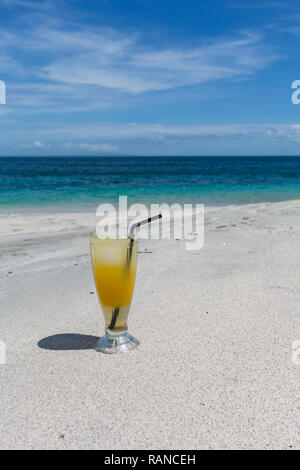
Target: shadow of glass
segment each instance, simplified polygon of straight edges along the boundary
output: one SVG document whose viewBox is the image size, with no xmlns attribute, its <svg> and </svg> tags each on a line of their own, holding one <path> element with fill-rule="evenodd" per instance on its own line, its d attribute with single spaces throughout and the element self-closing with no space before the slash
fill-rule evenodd
<svg viewBox="0 0 300 470">
<path fill-rule="evenodd" d="M 58 334 L 56 335 L 50 336 L 42 339 L 37 343 L 39 347 L 43 349 L 60 351 L 75 350 L 83 350 L 94 349 L 99 337 L 89 335 L 77 334 Z"/>
</svg>

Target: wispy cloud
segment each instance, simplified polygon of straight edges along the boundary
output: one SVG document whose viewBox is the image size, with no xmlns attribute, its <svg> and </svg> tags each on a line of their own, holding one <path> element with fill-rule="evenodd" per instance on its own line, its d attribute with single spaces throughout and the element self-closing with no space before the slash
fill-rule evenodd
<svg viewBox="0 0 300 470">
<path fill-rule="evenodd" d="M 104 144 L 90 143 L 77 143 L 67 142 L 62 145 L 63 148 L 67 150 L 76 151 L 80 150 L 94 153 L 95 152 L 106 152 L 111 153 L 118 152 L 119 148 L 118 146 L 105 143 Z"/>
<path fill-rule="evenodd" d="M 40 148 L 44 148 L 44 144 L 43 143 L 39 141 L 35 141 L 34 144 L 35 147 Z"/>
<path fill-rule="evenodd" d="M 23 143 L 17 147 L 26 155 L 51 155 L 55 154 L 62 155 L 79 155 L 156 154 L 176 154 L 184 149 L 189 148 L 193 149 L 193 154 L 205 154 L 205 148 L 214 148 L 217 141 L 221 145 L 222 153 L 226 153 L 226 149 L 236 145 L 243 144 L 243 150 L 239 154 L 246 154 L 255 142 L 259 153 L 262 144 L 276 153 L 276 149 L 284 148 L 287 153 L 289 147 L 296 153 L 300 143 L 300 124 L 257 124 L 213 125 L 209 126 L 201 125 L 189 125 L 181 126 L 165 125 L 157 123 L 149 124 L 138 124 L 104 123 L 92 125 L 76 125 L 61 127 L 45 128 L 41 127 L 30 130 L 17 131 L 11 130 L 0 132 L 0 137 L 3 151 L 13 155 L 16 147 L 13 143 L 16 137 L 23 139 Z"/>
<path fill-rule="evenodd" d="M 19 147 L 25 149 L 33 149 L 31 148 L 44 149 L 46 147 L 45 144 L 40 141 L 37 140 L 31 143 L 25 143 L 20 145 Z M 49 145 L 46 146 L 49 147 Z"/>
<path fill-rule="evenodd" d="M 8 8 L 19 7 L 26 9 L 35 10 L 39 10 L 48 11 L 53 9 L 53 3 L 51 6 L 51 2 L 46 0 L 42 1 L 38 0 L 39 1 L 21 0 L 0 0 L 0 5 L 2 5 Z"/>
<path fill-rule="evenodd" d="M 223 84 L 252 78 L 258 72 L 280 58 L 275 47 L 269 46 L 265 35 L 257 33 L 257 29 L 241 31 L 227 31 L 226 35 L 218 35 L 216 29 L 209 38 L 194 34 L 181 40 L 176 37 L 169 37 L 161 42 L 149 40 L 140 28 L 135 31 L 108 27 L 91 21 L 86 22 L 72 11 L 69 15 L 60 15 L 58 2 L 39 2 L 20 0 L 0 0 L 0 8 L 5 8 L 12 13 L 18 11 L 9 25 L 0 27 L 0 78 L 7 82 L 7 104 L 4 111 L 18 121 L 12 125 L 1 123 L 0 134 L 2 144 L 9 148 L 21 148 L 43 153 L 48 149 L 73 153 L 116 153 L 125 148 L 128 142 L 145 149 L 144 144 L 156 146 L 185 140 L 242 139 L 252 138 L 298 140 L 299 130 L 292 126 L 283 127 L 268 125 L 224 125 L 214 126 L 192 125 L 169 125 L 157 123 L 154 102 L 165 108 L 179 101 L 186 104 L 188 95 L 190 104 L 197 94 L 197 102 L 207 99 L 206 89 L 215 97 L 234 94 L 235 87 L 224 88 Z M 175 119 L 170 110 L 168 122 L 180 122 L 182 109 L 178 104 Z M 195 111 L 193 117 L 182 116 L 182 122 L 198 121 Z M 135 119 L 155 122 L 153 124 L 127 123 Z M 115 115 L 122 123 L 103 122 L 113 120 Z M 124 114 L 117 116 L 116 109 Z M 202 114 L 200 122 L 205 122 Z"/>
<path fill-rule="evenodd" d="M 229 3 L 228 7 L 238 9 L 284 9 L 282 10 L 288 9 L 288 10 L 292 9 L 295 5 L 296 4 L 292 5 L 293 2 L 281 1 L 266 1 L 262 2 L 241 2 Z"/>
<path fill-rule="evenodd" d="M 63 98 L 66 88 L 58 88 L 69 86 L 73 91 L 77 89 L 77 96 L 87 94 L 88 87 L 97 87 L 98 95 L 105 99 L 107 93 L 134 95 L 145 93 L 193 86 L 215 81 L 249 77 L 278 58 L 277 54 L 264 44 L 264 38 L 260 35 L 249 31 L 225 37 L 217 37 L 204 40 L 200 37 L 177 46 L 146 46 L 140 33 L 128 34 L 112 28 L 87 26 L 78 22 L 64 21 L 45 13 L 44 22 L 37 21 L 34 26 L 9 29 L 2 28 L 0 32 L 1 49 L 0 56 L 0 65 L 2 72 L 14 73 L 13 85 L 17 80 L 25 83 L 30 80 L 39 82 L 39 87 L 44 84 L 56 86 L 56 98 L 60 90 Z M 6 4 L 24 3 L 20 0 L 10 0 Z M 53 98 L 55 92 L 48 88 L 48 97 Z M 49 4 L 45 1 L 43 9 L 48 12 Z M 48 104 L 41 98 L 43 106 Z M 27 97 L 32 94 L 28 88 Z"/>
<path fill-rule="evenodd" d="M 16 33 L 0 32 L 0 39 L 4 48 L 12 48 L 16 53 L 22 51 L 24 58 L 36 55 L 46 57 L 38 67 L 32 65 L 29 71 L 32 76 L 46 81 L 72 85 L 95 85 L 102 88 L 134 94 L 189 86 L 217 80 L 248 76 L 267 65 L 278 57 L 264 45 L 261 36 L 249 32 L 241 34 L 233 38 L 218 38 L 207 41 L 198 40 L 191 44 L 184 44 L 180 47 L 174 48 L 170 47 L 150 50 L 143 45 L 138 36 L 126 36 L 112 29 L 100 28 L 95 32 L 86 31 L 84 27 L 78 25 L 76 30 L 61 30 L 38 27 L 21 38 Z"/>
<path fill-rule="evenodd" d="M 267 139 L 283 139 L 293 141 L 300 141 L 300 125 L 296 124 L 243 124 L 221 125 L 166 125 L 157 123 L 149 124 L 142 124 L 132 123 L 126 124 L 106 123 L 91 125 L 71 125 L 60 128 L 55 127 L 49 128 L 36 128 L 32 133 L 44 141 L 51 140 L 55 137 L 57 143 L 61 142 L 62 146 L 67 149 L 71 149 L 80 148 L 84 150 L 96 150 L 117 151 L 119 146 L 114 143 L 119 142 L 139 140 L 147 140 L 158 141 L 171 139 L 198 138 L 204 139 L 220 137 L 221 138 L 239 138 L 244 139 L 256 137 Z M 114 144 L 100 143 L 97 142 L 109 139 Z M 27 130 L 23 135 L 30 134 Z M 85 137 L 85 143 L 81 141 Z"/>
</svg>

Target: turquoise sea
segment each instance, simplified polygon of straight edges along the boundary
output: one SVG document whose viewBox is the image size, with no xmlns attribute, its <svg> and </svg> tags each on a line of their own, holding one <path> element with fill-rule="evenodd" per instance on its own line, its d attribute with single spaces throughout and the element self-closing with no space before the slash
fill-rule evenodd
<svg viewBox="0 0 300 470">
<path fill-rule="evenodd" d="M 0 158 L 0 211 L 38 210 L 38 208 L 58 210 L 94 210 L 95 206 L 103 202 L 117 203 L 119 195 L 127 195 L 129 204 L 135 202 L 152 203 L 157 202 L 203 203 L 209 205 L 241 204 L 258 202 L 287 200 L 300 198 L 300 158 L 296 157 L 186 157 L 181 157 L 21 157 Z"/>
</svg>

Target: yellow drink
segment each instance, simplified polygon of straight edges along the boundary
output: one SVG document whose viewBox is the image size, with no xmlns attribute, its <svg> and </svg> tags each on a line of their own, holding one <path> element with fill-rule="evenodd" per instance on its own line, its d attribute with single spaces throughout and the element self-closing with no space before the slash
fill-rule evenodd
<svg viewBox="0 0 300 470">
<path fill-rule="evenodd" d="M 91 255 L 95 284 L 104 315 L 107 329 L 115 331 L 122 331 L 127 329 L 127 319 L 133 293 L 136 273 L 137 253 L 137 241 L 133 241 L 129 239 L 98 239 L 95 235 L 91 239 Z"/>
</svg>

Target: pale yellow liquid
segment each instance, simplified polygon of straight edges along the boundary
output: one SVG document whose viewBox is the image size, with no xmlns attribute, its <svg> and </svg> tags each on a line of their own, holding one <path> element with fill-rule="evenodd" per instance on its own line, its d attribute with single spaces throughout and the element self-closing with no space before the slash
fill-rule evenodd
<svg viewBox="0 0 300 470">
<path fill-rule="evenodd" d="M 133 293 L 135 281 L 137 256 L 137 241 L 133 243 L 129 266 L 127 261 L 130 244 L 130 241 L 126 239 L 97 239 L 96 237 L 91 239 L 91 248 L 92 264 L 96 288 L 103 311 L 107 328 L 119 331 L 123 330 L 127 328 L 127 319 Z M 112 320 L 115 313 L 116 320 L 112 326 Z"/>
</svg>

